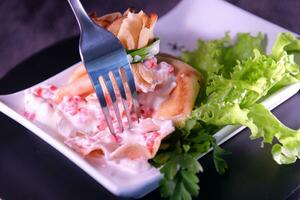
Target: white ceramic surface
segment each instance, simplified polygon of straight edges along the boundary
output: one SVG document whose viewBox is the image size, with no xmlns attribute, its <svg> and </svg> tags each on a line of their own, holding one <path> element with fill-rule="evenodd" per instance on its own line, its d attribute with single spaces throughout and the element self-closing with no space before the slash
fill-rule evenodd
<svg viewBox="0 0 300 200">
<path fill-rule="evenodd" d="M 179 52 L 174 52 L 170 47 L 169 43 L 176 43 L 190 49 L 194 47 L 196 40 L 200 37 L 204 39 L 214 39 L 223 37 L 227 30 L 233 35 L 238 32 L 249 32 L 255 34 L 258 32 L 262 32 L 268 35 L 269 41 L 271 45 L 279 32 L 288 31 L 280 27 L 257 17 L 231 5 L 223 1 L 215 0 L 184 0 L 170 12 L 159 20 L 156 29 L 156 34 L 161 40 L 161 51 L 176 55 Z M 0 96 L 0 110 L 7 115 L 20 123 L 63 154 L 76 164 L 97 181 L 115 195 L 138 198 L 152 191 L 158 186 L 158 182 L 161 176 L 157 169 L 152 168 L 142 173 L 138 173 L 130 172 L 125 174 L 120 171 L 115 170 L 113 166 L 106 166 L 89 162 L 81 157 L 71 149 L 65 146 L 57 134 L 42 124 L 34 123 L 23 117 L 24 93 L 22 91 L 11 95 Z M 272 109 L 296 93 L 300 87 L 299 83 L 287 87 L 269 97 L 264 103 L 269 109 Z M 244 127 L 232 126 L 227 126 L 215 134 L 218 144 L 222 143 L 239 132 Z M 44 83 L 58 83 L 63 84 L 69 74 L 74 66 L 43 82 Z M 269 44 L 268 51 L 271 49 Z"/>
</svg>

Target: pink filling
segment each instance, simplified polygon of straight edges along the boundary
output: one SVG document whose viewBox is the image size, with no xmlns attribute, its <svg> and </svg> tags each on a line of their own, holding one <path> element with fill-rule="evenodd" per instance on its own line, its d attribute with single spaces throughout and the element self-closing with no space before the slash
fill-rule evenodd
<svg viewBox="0 0 300 200">
<path fill-rule="evenodd" d="M 127 132 L 125 137 L 123 132 L 121 133 L 115 116 L 111 115 L 115 130 L 120 131 L 115 135 L 107 134 L 108 128 L 104 116 L 95 96 L 91 95 L 86 98 L 79 96 L 65 96 L 60 103 L 56 103 L 53 98 L 57 90 L 57 87 L 53 85 L 48 85 L 44 86 L 39 86 L 33 89 L 30 94 L 39 100 L 38 102 L 47 104 L 48 106 L 45 112 L 49 112 L 59 111 L 63 117 L 77 129 L 75 134 L 61 134 L 65 137 L 65 143 L 80 153 L 84 156 L 94 150 L 103 148 L 109 143 L 114 143 L 121 146 L 126 142 L 135 143 L 143 145 L 148 149 L 149 153 L 153 156 L 157 150 L 157 143 L 164 137 L 171 132 L 172 125 L 169 126 L 169 132 L 160 132 L 160 126 L 150 120 L 149 123 L 147 120 L 153 116 L 155 109 L 153 105 L 146 102 L 140 104 L 140 111 L 143 119 L 145 119 L 143 126 L 143 129 L 138 129 L 137 132 Z M 152 58 L 145 61 L 144 64 L 147 68 L 159 71 L 159 75 L 163 77 L 167 73 L 174 73 L 174 67 L 166 63 L 162 62 L 158 64 L 156 58 Z M 33 111 L 28 110 L 35 110 L 31 108 L 27 110 L 25 106 L 24 116 L 31 121 L 35 119 L 40 109 Z M 126 113 L 122 105 L 118 105 L 120 110 L 123 123 L 125 127 L 129 126 L 127 119 Z M 130 109 L 132 121 L 137 125 L 137 118 L 133 111 L 132 104 L 129 109 Z M 143 98 L 148 99 L 147 94 L 139 91 L 138 96 L 143 95 Z M 133 134 L 135 138 L 130 141 L 131 134 Z M 109 96 L 105 96 L 109 103 L 110 101 Z M 156 88 L 160 88 L 163 84 L 159 84 Z M 69 127 L 67 125 L 63 124 L 59 126 Z M 137 137 L 141 141 L 134 141 Z M 45 119 L 45 124 L 47 123 L 47 119 Z M 27 104 L 32 106 L 35 104 Z M 160 97 L 165 99 L 165 96 Z M 148 94 L 153 96 L 153 94 Z"/>
</svg>

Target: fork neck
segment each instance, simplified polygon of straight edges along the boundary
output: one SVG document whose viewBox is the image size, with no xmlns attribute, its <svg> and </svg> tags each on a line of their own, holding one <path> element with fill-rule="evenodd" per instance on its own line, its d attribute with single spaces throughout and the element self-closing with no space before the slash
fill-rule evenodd
<svg viewBox="0 0 300 200">
<path fill-rule="evenodd" d="M 68 0 L 69 3 L 75 16 L 78 23 L 81 31 L 93 25 L 93 22 L 88 15 L 84 9 L 80 1 L 81 0 Z"/>
</svg>

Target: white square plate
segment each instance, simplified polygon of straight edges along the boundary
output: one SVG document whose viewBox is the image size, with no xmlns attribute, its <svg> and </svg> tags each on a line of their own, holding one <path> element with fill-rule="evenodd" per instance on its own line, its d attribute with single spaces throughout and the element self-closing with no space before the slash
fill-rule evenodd
<svg viewBox="0 0 300 200">
<path fill-rule="evenodd" d="M 286 32 L 287 30 L 266 21 L 246 12 L 223 1 L 215 0 L 183 0 L 171 11 L 159 20 L 156 29 L 156 36 L 160 37 L 161 41 L 161 51 L 175 55 L 179 53 L 173 51 L 170 47 L 170 43 L 176 43 L 184 46 L 190 50 L 194 47 L 198 38 L 207 39 L 214 39 L 223 37 L 226 31 L 230 31 L 233 36 L 238 32 L 249 32 L 253 34 L 260 32 L 268 34 L 269 44 L 273 43 L 276 37 L 279 32 Z M 159 180 L 161 176 L 158 170 L 154 168 L 149 169 L 142 173 L 136 173 L 130 170 L 126 174 L 114 169 L 114 166 L 109 166 L 85 160 L 71 149 L 66 146 L 58 136 L 58 134 L 41 124 L 29 121 L 23 117 L 24 95 L 24 90 L 13 94 L 0 96 L 0 110 L 30 130 L 59 151 L 71 160 L 102 185 L 115 195 L 127 197 L 133 197 L 138 198 L 154 190 L 158 185 Z M 299 84 L 295 84 L 287 87 L 270 96 L 263 104 L 270 109 L 275 107 L 299 91 Z M 242 130 L 245 127 L 227 126 L 215 134 L 218 144 L 222 143 Z M 68 77 L 74 67 L 73 66 L 64 71 L 43 82 L 43 84 L 48 83 L 64 84 L 66 77 Z M 266 48 L 270 51 L 270 45 Z"/>
</svg>

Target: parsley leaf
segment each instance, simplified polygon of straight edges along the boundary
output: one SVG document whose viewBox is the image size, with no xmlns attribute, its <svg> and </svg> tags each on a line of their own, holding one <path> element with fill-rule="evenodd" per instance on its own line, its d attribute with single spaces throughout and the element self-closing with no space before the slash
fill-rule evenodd
<svg viewBox="0 0 300 200">
<path fill-rule="evenodd" d="M 165 178 L 160 181 L 160 189 L 161 197 L 166 198 L 172 196 L 172 193 L 173 195 L 175 189 L 176 183 L 174 180 L 169 180 Z"/>
<path fill-rule="evenodd" d="M 193 172 L 185 170 L 181 170 L 183 171 L 180 171 L 183 181 L 185 187 L 189 192 L 191 195 L 192 196 L 198 196 L 200 187 L 199 188 L 198 182 L 199 184 L 199 178 Z"/>
<path fill-rule="evenodd" d="M 214 150 L 214 158 L 217 171 L 221 174 L 227 169 L 227 164 L 221 157 L 226 154 L 224 150 L 218 147 L 212 134 L 216 132 L 220 127 L 205 124 L 202 122 L 197 120 L 189 119 L 187 121 L 186 126 L 176 130 L 175 132 L 164 140 L 162 144 L 163 148 L 161 148 L 156 156 L 152 159 L 151 164 L 157 167 L 161 166 L 160 172 L 165 176 L 160 182 L 160 193 L 163 198 L 168 198 L 171 200 L 190 200 L 194 197 L 197 197 L 200 189 L 199 185 L 199 179 L 196 174 L 204 171 L 198 160 L 199 156 L 208 151 L 212 146 Z"/>
<path fill-rule="evenodd" d="M 226 151 L 216 144 L 215 140 L 212 144 L 213 148 L 213 158 L 215 167 L 217 172 L 222 175 L 225 173 L 228 168 L 228 164 L 226 162 L 222 157 L 230 154 L 230 152 Z"/>
<path fill-rule="evenodd" d="M 173 180 L 177 172 L 177 164 L 175 159 L 170 159 L 170 160 L 166 162 L 164 166 L 162 167 L 160 171 L 161 171 L 168 180 Z"/>
</svg>

